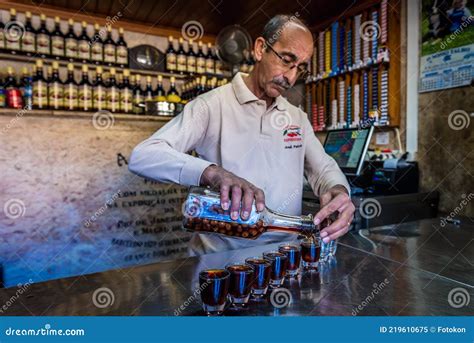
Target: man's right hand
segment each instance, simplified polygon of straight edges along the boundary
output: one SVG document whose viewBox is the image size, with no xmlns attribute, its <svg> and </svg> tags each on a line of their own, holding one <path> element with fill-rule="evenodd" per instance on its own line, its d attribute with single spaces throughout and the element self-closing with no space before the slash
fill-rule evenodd
<svg viewBox="0 0 474 343">
<path fill-rule="evenodd" d="M 252 205 L 255 199 L 257 211 L 263 211 L 265 204 L 264 192 L 262 190 L 246 180 L 235 175 L 220 167 L 215 165 L 211 165 L 205 169 L 201 177 L 200 184 L 202 186 L 209 186 L 220 190 L 220 195 L 221 207 L 225 210 L 229 210 L 229 204 L 231 201 L 230 208 L 231 218 L 236 221 L 239 216 L 239 212 L 242 204 L 242 209 L 240 215 L 243 220 L 247 220 L 251 212 Z"/>
</svg>

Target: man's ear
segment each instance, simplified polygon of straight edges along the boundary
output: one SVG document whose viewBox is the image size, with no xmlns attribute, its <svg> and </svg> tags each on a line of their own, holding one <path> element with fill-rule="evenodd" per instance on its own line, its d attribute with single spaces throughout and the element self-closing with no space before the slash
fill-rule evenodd
<svg viewBox="0 0 474 343">
<path fill-rule="evenodd" d="M 256 61 L 261 61 L 263 54 L 265 51 L 266 45 L 265 41 L 263 37 L 259 37 L 255 40 L 254 49 L 254 56 Z"/>
</svg>

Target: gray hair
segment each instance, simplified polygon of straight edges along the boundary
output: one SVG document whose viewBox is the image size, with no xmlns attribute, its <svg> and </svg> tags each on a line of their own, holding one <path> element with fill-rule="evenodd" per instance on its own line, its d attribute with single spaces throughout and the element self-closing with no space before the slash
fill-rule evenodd
<svg viewBox="0 0 474 343">
<path fill-rule="evenodd" d="M 278 40 L 286 26 L 292 23 L 294 23 L 303 27 L 307 28 L 306 24 L 300 19 L 299 20 L 300 14 L 296 11 L 294 15 L 282 14 L 277 15 L 272 18 L 267 22 L 262 31 L 261 35 L 265 40 L 267 42 L 271 45 L 278 41 Z"/>
</svg>

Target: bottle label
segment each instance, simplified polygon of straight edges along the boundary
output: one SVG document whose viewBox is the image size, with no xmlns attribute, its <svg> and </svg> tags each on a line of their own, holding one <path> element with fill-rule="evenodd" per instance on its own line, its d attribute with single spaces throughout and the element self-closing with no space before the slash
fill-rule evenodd
<svg viewBox="0 0 474 343">
<path fill-rule="evenodd" d="M 7 32 L 6 37 L 6 47 L 7 49 L 16 50 L 20 50 L 20 38 L 16 36 L 8 34 L 8 30 Z"/>
<path fill-rule="evenodd" d="M 0 108 L 2 108 L 6 107 L 6 96 L 5 91 L 4 89 L 0 89 Z"/>
<path fill-rule="evenodd" d="M 177 58 L 177 70 L 180 71 L 186 71 L 186 56 L 184 55 L 178 55 Z"/>
<path fill-rule="evenodd" d="M 192 73 L 196 71 L 196 58 L 193 56 L 189 56 L 187 59 L 187 71 L 190 73 Z"/>
<path fill-rule="evenodd" d="M 201 57 L 198 57 L 196 63 L 196 72 L 201 74 L 206 72 L 206 62 L 205 58 Z"/>
<path fill-rule="evenodd" d="M 38 34 L 37 37 L 37 49 L 38 53 L 45 54 L 49 54 L 50 52 L 50 36 L 46 34 Z"/>
<path fill-rule="evenodd" d="M 12 108 L 19 109 L 23 108 L 23 101 L 20 90 L 16 88 L 11 88 L 7 89 L 7 101 L 8 107 Z"/>
<path fill-rule="evenodd" d="M 99 42 L 95 42 L 92 46 L 91 51 L 91 59 L 94 61 L 102 62 L 103 60 L 103 44 Z"/>
<path fill-rule="evenodd" d="M 183 208 L 183 213 L 186 218 L 197 218 L 229 222 L 252 225 L 256 224 L 259 219 L 260 215 L 256 210 L 255 205 L 253 205 L 249 218 L 246 220 L 242 220 L 240 216 L 237 220 L 233 220 L 230 216 L 230 210 L 222 210 L 220 203 L 220 198 L 218 197 L 202 195 L 197 196 L 192 194 L 189 194 L 185 201 Z"/>
<path fill-rule="evenodd" d="M 64 94 L 66 109 L 70 110 L 74 110 L 77 109 L 78 105 L 78 95 L 77 88 L 74 84 L 70 84 L 65 87 Z"/>
<path fill-rule="evenodd" d="M 93 102 L 94 108 L 98 110 L 102 110 L 106 108 L 106 95 L 105 90 L 103 86 L 98 86 L 94 88 L 93 95 Z"/>
<path fill-rule="evenodd" d="M 112 112 L 117 112 L 119 109 L 119 93 L 116 87 L 112 87 L 108 89 L 107 95 L 107 99 L 108 109 Z"/>
<path fill-rule="evenodd" d="M 34 43 L 35 37 L 33 33 L 34 32 L 27 31 L 23 34 L 22 38 L 21 43 L 22 41 L 22 51 L 30 52 L 34 52 L 35 48 Z"/>
<path fill-rule="evenodd" d="M 220 61 L 216 61 L 215 64 L 215 74 L 221 75 L 222 73 L 222 62 Z"/>
<path fill-rule="evenodd" d="M 72 58 L 76 58 L 77 56 L 77 52 L 78 48 L 77 44 L 77 40 L 73 38 L 66 38 L 65 43 L 65 47 L 66 47 L 65 51 L 66 53 L 66 57 Z"/>
<path fill-rule="evenodd" d="M 78 46 L 78 57 L 82 59 L 86 59 L 86 60 L 90 59 L 90 46 L 88 41 L 82 40 L 80 40 Z"/>
<path fill-rule="evenodd" d="M 134 113 L 141 113 L 143 109 L 142 108 L 138 106 L 142 101 L 143 100 L 141 94 L 139 94 L 138 92 L 134 94 L 133 99 L 133 109 Z"/>
<path fill-rule="evenodd" d="M 35 108 L 41 109 L 45 109 L 47 106 L 47 97 L 45 84 L 41 81 L 36 81 L 33 86 L 33 104 Z"/>
<path fill-rule="evenodd" d="M 104 61 L 107 62 L 111 63 L 115 63 L 115 46 L 111 44 L 106 44 L 104 47 Z"/>
<path fill-rule="evenodd" d="M 177 67 L 176 64 L 177 63 L 176 54 L 172 53 L 168 53 L 166 56 L 166 66 L 167 70 L 171 71 L 175 71 Z"/>
<path fill-rule="evenodd" d="M 127 63 L 128 65 L 128 49 L 124 46 L 118 46 L 117 49 L 117 63 L 126 65 Z"/>
<path fill-rule="evenodd" d="M 2 28 L 0 31 L 0 47 L 4 47 L 5 45 L 5 36 L 4 31 Z"/>
<path fill-rule="evenodd" d="M 79 103 L 79 107 L 81 110 L 88 111 L 92 109 L 92 98 L 91 89 L 89 85 L 83 85 L 79 87 L 78 95 Z"/>
<path fill-rule="evenodd" d="M 56 36 L 54 37 L 53 37 L 51 42 L 52 46 L 52 55 L 57 56 L 64 56 L 64 39 L 61 37 Z"/>
<path fill-rule="evenodd" d="M 51 108 L 55 109 L 59 109 L 62 107 L 63 101 L 63 90 L 62 85 L 58 82 L 54 82 L 49 88 L 49 104 Z"/>
<path fill-rule="evenodd" d="M 130 89 L 123 89 L 121 93 L 120 106 L 121 111 L 127 113 L 131 112 L 132 108 L 132 93 Z"/>
<path fill-rule="evenodd" d="M 216 73 L 215 72 L 214 67 L 214 60 L 212 59 L 207 59 L 206 62 L 206 72 L 212 74 Z"/>
</svg>

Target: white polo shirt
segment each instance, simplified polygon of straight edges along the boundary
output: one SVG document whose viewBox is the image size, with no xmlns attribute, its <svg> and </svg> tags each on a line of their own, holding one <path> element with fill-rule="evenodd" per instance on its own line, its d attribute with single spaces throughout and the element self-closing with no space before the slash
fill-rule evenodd
<svg viewBox="0 0 474 343">
<path fill-rule="evenodd" d="M 301 215 L 303 176 L 306 176 L 315 194 L 320 195 L 335 185 L 343 185 L 350 191 L 346 178 L 332 158 L 326 154 L 321 144 L 315 135 L 307 116 L 302 110 L 292 105 L 282 96 L 277 97 L 271 106 L 267 108 L 265 101 L 257 98 L 248 88 L 242 78 L 242 74 L 238 73 L 230 83 L 199 96 L 185 106 L 183 112 L 165 125 L 149 138 L 135 147 L 130 158 L 129 167 L 132 172 L 157 181 L 185 185 L 198 185 L 203 172 L 210 164 L 215 164 L 249 181 L 264 191 L 266 200 L 266 206 L 276 211 L 293 215 Z M 190 247 L 191 253 L 197 254 L 208 253 L 282 241 L 295 240 L 294 235 L 283 233 L 264 233 L 256 241 L 222 236 L 217 234 L 194 234 Z M 194 157 L 188 154 L 192 150 L 196 151 L 199 157 Z"/>
</svg>

